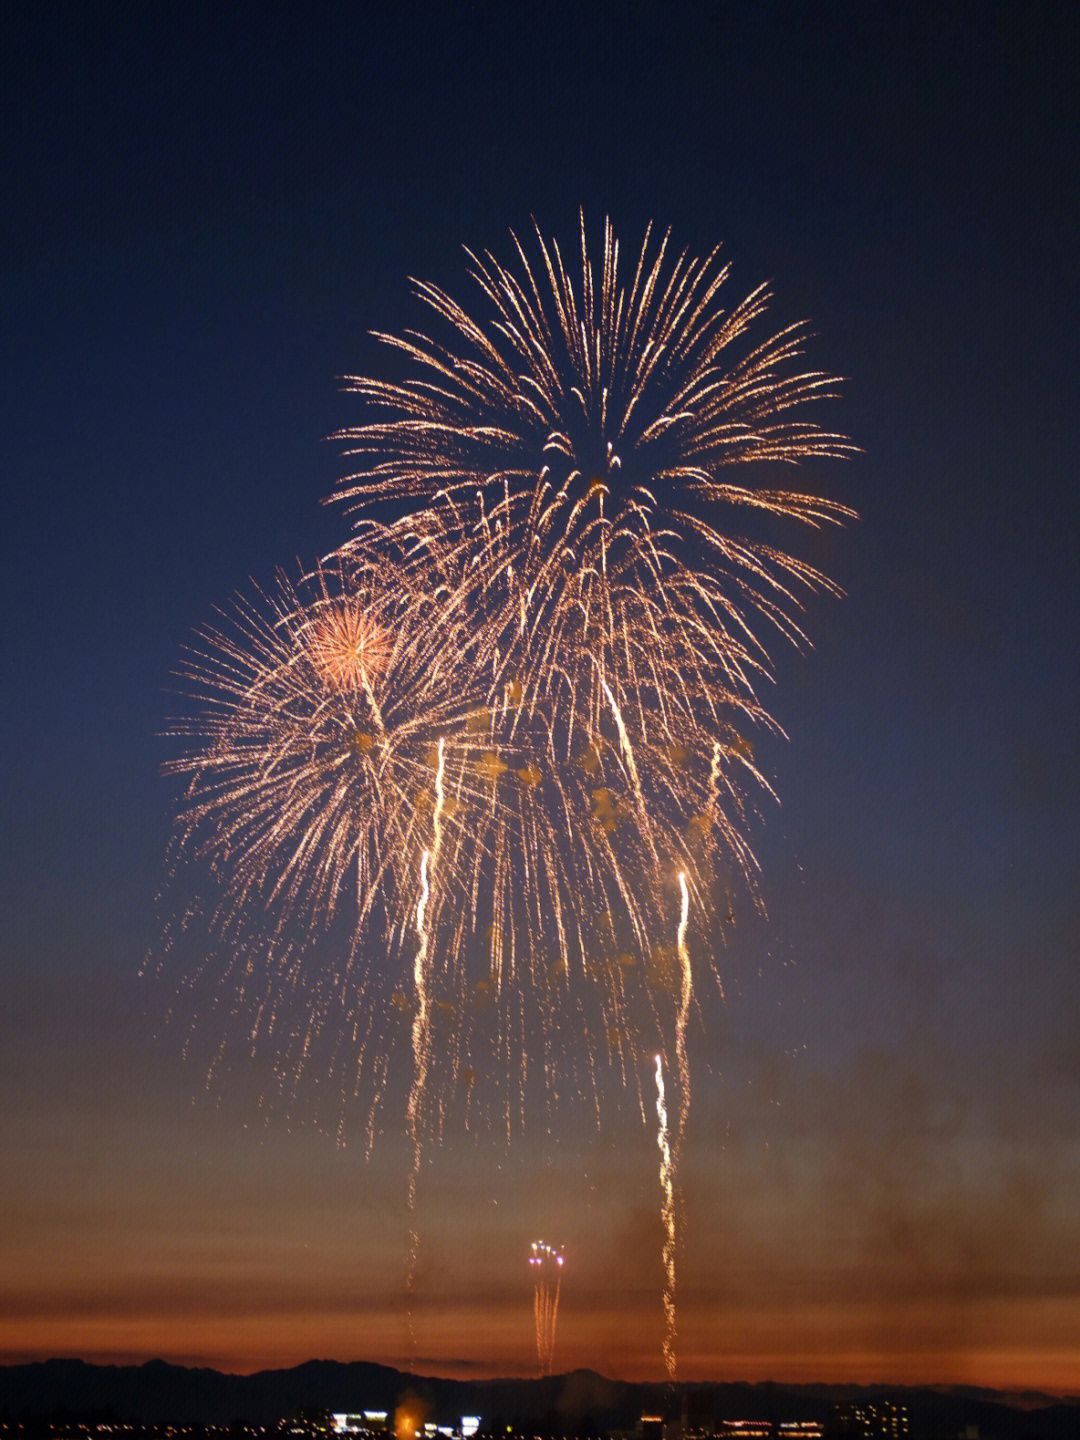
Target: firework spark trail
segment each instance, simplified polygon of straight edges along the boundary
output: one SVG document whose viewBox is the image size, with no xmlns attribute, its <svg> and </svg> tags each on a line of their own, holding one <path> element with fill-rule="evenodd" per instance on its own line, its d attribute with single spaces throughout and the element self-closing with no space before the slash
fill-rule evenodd
<svg viewBox="0 0 1080 1440">
<path fill-rule="evenodd" d="M 440 737 L 437 746 L 432 848 L 423 850 L 420 868 L 420 893 L 417 905 L 415 925 L 418 943 L 413 972 L 417 1008 L 412 1027 L 413 1079 L 409 1095 L 407 1116 L 412 1152 L 407 1195 L 409 1234 L 408 1241 L 407 1292 L 409 1303 L 410 1344 L 415 1347 L 415 1335 L 412 1323 L 411 1303 L 415 1295 L 416 1272 L 419 1255 L 419 1235 L 415 1219 L 416 1198 L 422 1161 L 424 1134 L 424 1105 L 431 1058 L 430 995 L 430 933 L 427 913 L 442 836 L 441 824 L 444 804 L 445 737 Z"/>
<path fill-rule="evenodd" d="M 445 737 L 440 736 L 437 746 L 436 757 L 436 771 L 435 784 L 436 800 L 433 817 L 432 867 L 434 867 L 438 859 L 442 841 L 442 821 L 445 802 Z"/>
<path fill-rule="evenodd" d="M 548 1350 L 548 1374 L 552 1373 L 554 1362 L 555 1341 L 559 1302 L 561 1289 L 562 1268 L 562 1257 L 560 1256 L 557 1261 L 556 1282 L 551 1312 L 550 1335 L 550 1342 Z"/>
<path fill-rule="evenodd" d="M 408 1124 L 412 1153 L 408 1184 L 407 1203 L 409 1229 L 406 1285 L 409 1304 L 409 1325 L 410 1349 L 416 1349 L 412 1312 L 419 1248 L 419 1236 L 415 1220 L 415 1206 L 422 1155 L 422 1135 L 421 1104 L 427 1081 L 430 1046 L 428 980 L 427 972 L 428 936 L 426 925 L 426 911 L 430 896 L 428 878 L 430 851 L 425 849 L 421 858 L 420 891 L 416 915 L 418 943 L 413 975 L 416 994 L 416 1012 L 412 1025 L 413 1077 L 408 1103 Z"/>
<path fill-rule="evenodd" d="M 529 1263 L 534 1272 L 534 1317 L 539 1373 L 541 1377 L 552 1374 L 559 1300 L 564 1257 L 552 1247 L 541 1241 L 532 1242 Z"/>
<path fill-rule="evenodd" d="M 713 745 L 709 782 L 710 808 L 713 815 L 719 811 L 719 799 L 721 752 L 721 744 L 717 739 Z"/>
<path fill-rule="evenodd" d="M 678 875 L 681 903 L 675 947 L 679 970 L 679 995 L 675 1023 L 675 1050 L 678 1075 L 677 1120 L 674 1143 L 670 1141 L 661 1057 L 656 1056 L 657 1113 L 660 1126 L 658 1140 L 661 1156 L 662 1217 L 664 1224 L 663 1261 L 665 1273 L 665 1331 L 664 1354 L 670 1382 L 675 1380 L 675 1310 L 676 1258 L 681 1192 L 679 1177 L 691 1096 L 690 1068 L 686 1042 L 689 1017 L 693 996 L 693 976 L 687 939 L 690 899 L 686 872 L 680 871 Z"/>
<path fill-rule="evenodd" d="M 679 1109 L 675 1155 L 677 1164 L 680 1158 L 690 1104 L 690 1070 L 686 1042 L 688 1021 L 693 995 L 693 978 L 687 936 L 689 917 L 689 896 L 686 872 L 680 871 L 678 876 L 681 895 L 681 911 L 677 932 L 676 949 L 680 970 L 680 993 L 676 1021 L 676 1054 L 679 1076 Z"/>
<path fill-rule="evenodd" d="M 640 794 L 641 786 L 632 747 L 623 716 L 606 680 L 601 675 L 600 682 L 617 727 L 620 743 L 627 762 L 630 777 L 635 793 Z"/>
<path fill-rule="evenodd" d="M 556 1332 L 561 1285 L 562 1271 L 562 1258 L 558 1257 L 557 1264 L 555 1286 L 550 1306 L 550 1316 L 546 1333 L 547 1342 L 546 1349 L 546 1372 L 549 1376 L 553 1371 Z"/>
<path fill-rule="evenodd" d="M 676 1226 L 674 1172 L 668 1125 L 662 1056 L 658 1053 L 655 1057 L 656 1113 L 658 1122 L 657 1143 L 660 1154 L 659 1173 L 661 1192 L 661 1218 L 664 1229 L 662 1256 L 664 1271 L 663 1303 L 665 1323 L 663 1342 L 663 1355 L 669 1381 L 675 1383 L 677 1372 L 675 1345 L 676 1335 L 675 1285 L 676 1281 Z"/>
</svg>

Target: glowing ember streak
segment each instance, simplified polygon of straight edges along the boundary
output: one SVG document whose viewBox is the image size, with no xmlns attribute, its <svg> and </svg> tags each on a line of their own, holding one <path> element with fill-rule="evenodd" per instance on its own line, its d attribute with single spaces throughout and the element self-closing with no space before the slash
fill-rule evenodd
<svg viewBox="0 0 1080 1440">
<path fill-rule="evenodd" d="M 716 815 L 719 810 L 719 800 L 721 753 L 720 741 L 714 741 L 713 746 L 709 782 L 710 807 L 712 814 Z"/>
<path fill-rule="evenodd" d="M 441 841 L 441 826 L 445 797 L 444 785 L 445 737 L 438 740 L 435 788 L 436 800 L 433 818 L 433 839 L 431 849 L 422 853 L 420 871 L 420 893 L 417 905 L 415 925 L 418 941 L 413 973 L 417 1007 L 412 1027 L 412 1042 L 414 1069 L 408 1104 L 408 1126 L 412 1149 L 412 1158 L 408 1188 L 409 1240 L 407 1291 L 410 1302 L 415 1292 L 416 1269 L 419 1252 L 419 1236 L 415 1221 L 415 1207 L 423 1150 L 423 1110 L 431 1058 L 430 995 L 429 972 L 430 942 L 427 913 L 430 896 L 429 874 L 433 877 Z M 410 1339 L 416 1340 L 411 1331 L 411 1314 L 410 1310 Z"/>
<path fill-rule="evenodd" d="M 640 793 L 641 787 L 632 747 L 621 710 L 614 697 L 606 680 L 601 675 L 600 683 L 616 724 L 622 750 L 625 756 L 630 777 L 635 792 Z"/>
<path fill-rule="evenodd" d="M 657 1144 L 660 1154 L 661 1217 L 664 1228 L 662 1255 L 665 1277 L 663 1296 L 665 1323 L 663 1354 L 669 1381 L 675 1382 L 677 1369 L 675 1349 L 676 1331 L 675 1293 L 676 1273 L 676 1227 L 674 1179 L 672 1155 L 669 1139 L 662 1056 L 655 1055 L 656 1109 L 658 1124 Z"/>
<path fill-rule="evenodd" d="M 667 1143 L 667 1115 L 664 1103 L 662 1069 L 657 1055 L 658 1112 L 663 1140 L 662 1145 L 661 1183 L 664 1193 L 663 1215 L 665 1226 L 664 1263 L 667 1287 L 665 1294 L 665 1316 L 666 1324 L 665 1359 L 671 1380 L 675 1379 L 675 1313 L 674 1304 L 678 1208 L 681 1204 L 679 1172 L 691 1097 L 690 1069 L 686 1041 L 688 1021 L 693 995 L 693 979 L 687 936 L 689 917 L 689 894 L 686 872 L 680 871 L 678 877 L 681 896 L 681 908 L 676 937 L 676 953 L 679 965 L 680 987 L 675 1029 L 675 1047 L 679 1081 L 677 1098 L 678 1116 L 674 1146 Z"/>
<path fill-rule="evenodd" d="M 407 1291 L 410 1303 L 414 1294 L 419 1245 L 419 1237 L 415 1222 L 415 1204 L 422 1157 L 422 1132 L 421 1105 L 426 1086 L 430 1057 L 429 1007 L 427 975 L 428 935 L 425 920 L 429 896 L 428 871 L 431 851 L 425 850 L 421 858 L 420 893 L 416 916 L 416 929 L 419 941 L 414 967 L 414 978 L 417 1006 L 412 1026 L 412 1045 L 414 1061 L 414 1074 L 408 1102 L 408 1125 L 412 1149 L 412 1158 L 408 1186 L 409 1241 L 407 1276 Z M 415 1344 L 415 1337 L 412 1332 L 410 1307 L 410 1339 Z"/>
<path fill-rule="evenodd" d="M 557 1319 L 564 1257 L 551 1246 L 539 1241 L 531 1244 L 528 1262 L 534 1273 L 534 1314 L 539 1374 L 546 1377 L 552 1373 Z"/>
<path fill-rule="evenodd" d="M 437 862 L 442 840 L 442 819 L 445 802 L 445 737 L 440 737 L 437 746 L 436 776 L 435 780 L 436 800 L 433 818 L 432 866 Z"/>
<path fill-rule="evenodd" d="M 677 1155 L 681 1150 L 690 1104 L 690 1073 L 686 1042 L 687 1028 L 693 993 L 692 969 L 687 941 L 687 934 L 689 915 L 689 897 L 686 872 L 680 871 L 678 876 L 681 894 L 681 912 L 677 932 L 676 949 L 680 967 L 680 995 L 676 1021 L 676 1053 L 679 1072 L 679 1110 Z"/>
</svg>

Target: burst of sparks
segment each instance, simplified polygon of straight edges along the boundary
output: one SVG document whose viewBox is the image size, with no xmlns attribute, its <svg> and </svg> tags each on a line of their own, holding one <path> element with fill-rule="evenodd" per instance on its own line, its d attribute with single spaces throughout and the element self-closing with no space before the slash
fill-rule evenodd
<svg viewBox="0 0 1080 1440">
<path fill-rule="evenodd" d="M 654 244 L 648 232 L 627 287 L 614 231 L 605 221 L 599 272 L 580 233 L 580 279 L 564 263 L 559 247 L 537 231 L 535 260 L 515 237 L 516 266 L 467 252 L 487 314 L 478 319 L 433 284 L 416 284 L 417 294 L 449 328 L 448 344 L 417 334 L 378 337 L 407 355 L 416 375 L 400 382 L 355 377 L 348 384 L 384 415 L 340 433 L 357 465 L 339 491 L 355 510 L 392 497 L 455 535 L 469 556 L 471 583 L 500 609 L 498 666 L 525 686 L 530 707 L 549 697 L 585 732 L 596 725 L 606 682 L 640 729 L 679 730 L 679 710 L 729 711 L 768 667 L 762 623 L 800 641 L 799 590 L 833 587 L 813 568 L 762 538 L 736 535 L 720 518 L 769 514 L 816 526 L 849 516 L 844 506 L 773 483 L 739 484 L 737 467 L 787 464 L 850 452 L 846 439 L 792 413 L 835 393 L 837 381 L 822 372 L 795 370 L 807 327 L 794 325 L 754 345 L 746 337 L 770 298 L 764 286 L 727 310 L 721 302 L 729 267 L 672 253 L 668 234 Z"/>
<path fill-rule="evenodd" d="M 359 603 L 342 601 L 328 606 L 315 619 L 310 627 L 308 641 L 312 659 L 323 674 L 329 686 L 342 689 L 365 688 L 387 668 L 394 647 L 390 635 L 373 620 L 369 610 Z"/>
<path fill-rule="evenodd" d="M 411 373 L 399 380 L 355 376 L 346 384 L 369 403 L 371 417 L 339 433 L 353 465 L 338 494 L 357 515 L 361 547 L 372 534 L 371 505 L 392 502 L 407 512 L 396 527 L 445 557 L 448 590 L 475 630 L 474 662 L 486 676 L 494 770 L 505 800 L 487 818 L 485 851 L 492 859 L 477 892 L 491 895 L 491 984 L 516 1010 L 505 1033 L 523 1034 L 522 985 L 546 1013 L 565 1010 L 565 978 L 591 1015 L 580 1018 L 621 1066 L 638 1069 L 639 1000 L 662 1028 L 670 966 L 655 961 L 673 872 L 693 900 L 694 924 L 716 924 L 716 871 L 732 870 L 754 890 L 756 867 L 747 835 L 748 806 L 769 789 L 754 760 L 753 729 L 776 729 L 756 695 L 770 671 L 769 632 L 803 644 L 801 612 L 806 594 L 835 588 L 827 578 L 769 536 L 769 523 L 840 524 L 852 511 L 779 481 L 776 471 L 815 458 L 847 455 L 850 442 L 806 417 L 807 406 L 837 393 L 834 377 L 798 367 L 808 330 L 799 324 L 754 341 L 770 296 L 763 286 L 725 306 L 728 269 L 714 252 L 698 260 L 650 231 L 627 267 L 609 221 L 594 256 L 582 223 L 574 261 L 537 229 L 530 247 L 513 236 L 513 263 L 467 251 L 479 305 L 475 312 L 433 284 L 414 286 L 443 333 L 377 337 L 403 355 Z M 557 1055 L 556 1025 L 545 1021 L 544 1064 L 549 1076 L 573 1058 Z M 501 1053 L 508 1075 L 526 1054 L 517 1039 Z M 601 980 L 595 1006 L 573 976 Z M 568 1072 L 570 1087 L 595 1086 L 590 1077 Z M 639 988 L 630 972 L 653 972 Z"/>
<path fill-rule="evenodd" d="M 167 768 L 188 782 L 173 852 L 172 902 L 181 912 L 168 931 L 160 965 L 173 947 L 206 946 L 184 984 L 198 998 L 223 990 L 232 1014 L 248 1026 L 252 1050 L 266 1046 L 280 1059 L 276 1076 L 299 1075 L 320 1043 L 327 1045 L 347 1095 L 367 1050 L 377 1079 L 394 1026 L 394 1013 L 414 1009 L 408 982 L 417 927 L 427 942 L 447 901 L 468 899 L 460 857 L 473 843 L 461 830 L 468 808 L 489 804 L 488 790 L 477 778 L 479 700 L 461 676 L 463 647 L 460 626 L 434 584 L 419 585 L 415 564 L 407 575 L 384 558 L 322 571 L 298 585 L 281 576 L 274 591 L 241 601 L 193 646 L 181 676 L 200 710 L 172 727 L 185 749 Z M 313 636 L 322 635 L 326 615 L 362 609 L 373 632 L 386 636 L 389 649 L 380 670 L 364 670 L 362 684 L 344 685 L 326 670 Z M 435 859 L 439 876 L 418 911 L 418 881 Z M 298 991 L 305 997 L 299 1030 L 288 998 Z M 193 901 L 182 898 L 194 875 L 200 881 Z M 392 964 L 371 964 L 378 946 Z"/>
</svg>

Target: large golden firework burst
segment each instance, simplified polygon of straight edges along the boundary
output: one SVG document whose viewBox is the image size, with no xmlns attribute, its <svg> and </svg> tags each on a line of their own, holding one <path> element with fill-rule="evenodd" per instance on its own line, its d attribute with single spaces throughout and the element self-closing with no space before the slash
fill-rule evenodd
<svg viewBox="0 0 1080 1440">
<path fill-rule="evenodd" d="M 676 876 L 686 888 L 698 951 L 712 963 L 718 870 L 755 881 L 747 818 L 766 782 L 755 760 L 755 731 L 773 725 L 758 698 L 776 636 L 803 643 L 802 612 L 807 594 L 836 587 L 769 532 L 787 521 L 810 527 L 843 522 L 851 510 L 780 480 L 781 473 L 816 458 L 848 455 L 851 442 L 812 419 L 811 407 L 837 394 L 835 377 L 799 366 L 808 328 L 799 323 L 755 339 L 770 297 L 764 285 L 725 305 L 730 272 L 716 251 L 697 259 L 650 230 L 628 266 L 608 220 L 594 255 L 583 222 L 572 261 L 537 228 L 529 246 L 513 237 L 513 261 L 467 251 L 476 304 L 468 307 L 435 285 L 418 281 L 415 292 L 432 314 L 432 330 L 377 337 L 404 356 L 411 372 L 397 380 L 355 376 L 346 383 L 370 406 L 367 418 L 339 433 L 352 467 L 337 491 L 366 529 L 372 506 L 394 506 L 408 531 L 455 559 L 459 605 L 476 631 L 475 664 L 486 673 L 494 750 L 522 781 L 497 813 L 501 836 L 516 832 L 513 857 L 491 883 L 495 968 L 542 989 L 552 945 L 583 1006 L 602 994 L 600 1034 L 626 1035 L 624 996 L 635 975 L 644 976 L 654 1015 L 666 1005 L 656 951 L 669 949 Z M 593 983 L 607 965 L 611 983 Z"/>
</svg>

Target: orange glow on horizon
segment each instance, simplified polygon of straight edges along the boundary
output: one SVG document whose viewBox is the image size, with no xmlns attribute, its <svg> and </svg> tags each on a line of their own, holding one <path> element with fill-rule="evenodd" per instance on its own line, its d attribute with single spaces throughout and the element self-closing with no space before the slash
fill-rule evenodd
<svg viewBox="0 0 1080 1440">
<path fill-rule="evenodd" d="M 398 1317 L 388 1311 L 385 1315 L 361 1314 L 351 1321 L 338 1313 L 214 1316 L 200 1321 L 154 1314 L 37 1316 L 0 1320 L 0 1364 L 20 1364 L 62 1356 L 99 1364 L 136 1365 L 159 1358 L 178 1365 L 206 1366 L 238 1375 L 298 1365 L 316 1356 L 347 1362 L 364 1360 L 408 1370 L 404 1349 L 385 1348 L 385 1339 L 398 1333 Z M 691 1336 L 680 1354 L 680 1378 L 686 1381 L 925 1385 L 975 1385 L 1000 1390 L 1025 1389 L 1063 1395 L 1080 1392 L 1080 1351 L 1066 1328 L 1050 1339 L 1051 1317 L 1030 1318 L 1033 1338 L 1025 1345 L 1008 1345 L 999 1336 L 950 1349 L 927 1316 L 923 1319 L 928 1335 L 922 1345 L 912 1333 L 903 1349 L 863 1346 L 790 1348 L 792 1333 L 779 1306 L 773 1322 L 774 1338 L 788 1343 L 717 1354 L 694 1346 Z M 424 1373 L 460 1379 L 535 1376 L 535 1357 L 525 1342 L 531 1338 L 518 1320 L 479 1309 L 455 1311 L 426 1326 Z M 657 1382 L 665 1378 L 654 1341 L 655 1315 L 621 1312 L 566 1321 L 559 1371 L 587 1367 L 616 1380 Z M 465 1329 L 473 1335 L 477 1363 L 455 1363 Z M 423 1420 L 404 1406 L 402 1419 L 414 1427 L 407 1432 L 394 1423 L 399 1440 L 409 1440 Z M 622 1329 L 621 1342 L 603 1343 L 616 1324 Z M 384 1346 L 371 1343 L 374 1335 L 384 1336 Z M 724 1328 L 737 1336 L 735 1321 Z M 1019 1321 L 1011 1334 L 1024 1333 Z"/>
</svg>

